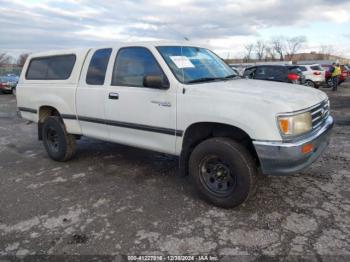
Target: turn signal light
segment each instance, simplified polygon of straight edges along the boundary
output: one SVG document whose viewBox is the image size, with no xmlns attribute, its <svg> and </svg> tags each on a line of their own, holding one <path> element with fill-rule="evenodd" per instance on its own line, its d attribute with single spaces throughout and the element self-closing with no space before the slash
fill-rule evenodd
<svg viewBox="0 0 350 262">
<path fill-rule="evenodd" d="M 280 119 L 279 121 L 280 129 L 283 133 L 288 134 L 289 132 L 289 120 L 287 119 Z"/>
<path fill-rule="evenodd" d="M 309 152 L 313 151 L 313 145 L 311 144 L 306 144 L 302 146 L 301 151 L 303 154 L 309 153 Z"/>
</svg>

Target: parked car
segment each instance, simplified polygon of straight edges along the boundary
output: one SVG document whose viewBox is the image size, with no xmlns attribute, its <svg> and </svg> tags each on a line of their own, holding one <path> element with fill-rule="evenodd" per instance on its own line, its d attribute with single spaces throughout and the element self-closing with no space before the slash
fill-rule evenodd
<svg viewBox="0 0 350 262">
<path fill-rule="evenodd" d="M 348 73 L 348 79 L 350 76 L 350 65 L 345 65 L 345 67 Z"/>
<path fill-rule="evenodd" d="M 322 65 L 322 67 L 326 70 L 325 75 L 326 82 L 328 87 L 332 87 L 333 86 L 332 73 L 330 72 L 332 65 Z M 341 66 L 341 75 L 339 77 L 339 81 L 338 83 L 339 85 L 346 81 L 349 75 L 349 73 L 345 67 L 343 66 Z"/>
<path fill-rule="evenodd" d="M 314 65 L 299 65 L 299 68 L 302 72 L 305 77 L 305 85 L 312 86 L 310 87 L 318 88 L 325 83 L 326 78 L 325 77 L 325 71 L 321 66 L 317 64 L 312 64 Z"/>
<path fill-rule="evenodd" d="M 0 91 L 2 91 L 4 93 L 15 93 L 17 84 L 18 82 L 18 78 L 19 77 L 10 75 L 11 76 L 1 76 L 0 79 Z"/>
<path fill-rule="evenodd" d="M 299 172 L 317 159 L 328 145 L 333 119 L 329 113 L 329 102 L 326 94 L 318 90 L 295 85 L 238 78 L 227 64 L 206 48 L 157 42 L 153 43 L 130 43 L 112 47 L 49 52 L 32 55 L 26 61 L 18 84 L 17 101 L 22 117 L 37 124 L 38 138 L 42 140 L 49 157 L 57 161 L 66 161 L 72 158 L 76 151 L 76 139 L 86 136 L 179 156 L 180 172 L 191 175 L 199 192 L 207 201 L 222 207 L 233 207 L 242 203 L 252 195 L 258 170 L 265 174 L 276 175 L 285 175 Z"/>
<path fill-rule="evenodd" d="M 346 81 L 349 76 L 350 76 L 350 72 L 349 68 L 345 65 L 341 65 L 340 68 L 341 66 L 341 79 L 342 77 L 341 81 L 342 79 L 341 83 Z"/>
<path fill-rule="evenodd" d="M 298 66 L 273 65 L 257 65 L 250 67 L 246 68 L 244 72 L 243 77 L 251 79 L 263 80 L 272 81 L 282 82 L 296 84 L 305 84 L 305 77 L 302 73 Z"/>
</svg>

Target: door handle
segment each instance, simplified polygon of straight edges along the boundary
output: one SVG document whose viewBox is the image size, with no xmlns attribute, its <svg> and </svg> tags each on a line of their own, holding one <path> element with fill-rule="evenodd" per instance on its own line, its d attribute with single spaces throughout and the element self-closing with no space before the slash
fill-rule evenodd
<svg viewBox="0 0 350 262">
<path fill-rule="evenodd" d="M 118 100 L 119 98 L 119 94 L 117 93 L 109 93 L 109 99 L 111 99 Z"/>
</svg>

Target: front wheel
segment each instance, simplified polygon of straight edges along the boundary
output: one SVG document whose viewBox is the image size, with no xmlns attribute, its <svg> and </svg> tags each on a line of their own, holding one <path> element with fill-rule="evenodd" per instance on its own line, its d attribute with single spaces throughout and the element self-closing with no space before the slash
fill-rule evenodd
<svg viewBox="0 0 350 262">
<path fill-rule="evenodd" d="M 76 141 L 74 136 L 67 133 L 64 124 L 59 117 L 55 116 L 51 116 L 46 118 L 44 122 L 42 127 L 42 131 L 43 143 L 48 154 L 51 159 L 62 162 L 67 161 L 72 158 L 75 154 L 76 150 Z"/>
<path fill-rule="evenodd" d="M 240 205 L 251 196 L 255 188 L 255 182 L 257 174 L 256 165 L 248 150 L 240 144 L 228 138 L 211 138 L 199 144 L 193 151 L 190 157 L 189 168 L 190 174 L 194 179 L 197 188 L 201 196 L 207 201 L 219 207 L 230 208 Z"/>
</svg>

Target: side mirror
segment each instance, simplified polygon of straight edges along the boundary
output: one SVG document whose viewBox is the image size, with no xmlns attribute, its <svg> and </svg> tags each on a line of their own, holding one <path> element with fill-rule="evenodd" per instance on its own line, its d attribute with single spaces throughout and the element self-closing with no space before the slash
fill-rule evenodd
<svg viewBox="0 0 350 262">
<path fill-rule="evenodd" d="M 146 87 L 161 89 L 167 89 L 169 88 L 169 84 L 168 80 L 164 77 L 159 75 L 147 75 L 149 76 L 144 76 L 143 82 L 143 86 Z"/>
</svg>

